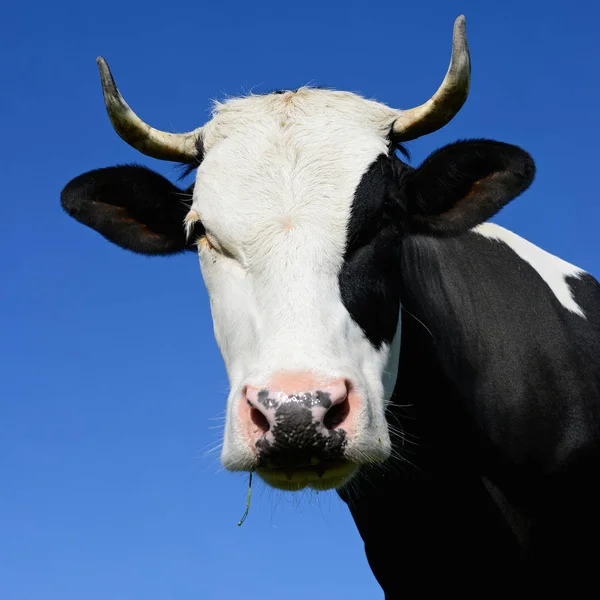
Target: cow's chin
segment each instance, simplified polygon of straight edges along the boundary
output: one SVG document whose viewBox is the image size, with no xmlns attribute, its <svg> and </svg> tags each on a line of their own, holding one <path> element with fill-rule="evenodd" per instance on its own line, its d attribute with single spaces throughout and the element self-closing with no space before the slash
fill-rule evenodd
<svg viewBox="0 0 600 600">
<path fill-rule="evenodd" d="M 345 461 L 341 461 L 317 467 L 279 468 L 260 468 L 256 471 L 266 484 L 276 489 L 287 491 L 297 491 L 307 488 L 322 491 L 339 488 L 349 481 L 359 468 L 357 464 Z"/>
</svg>

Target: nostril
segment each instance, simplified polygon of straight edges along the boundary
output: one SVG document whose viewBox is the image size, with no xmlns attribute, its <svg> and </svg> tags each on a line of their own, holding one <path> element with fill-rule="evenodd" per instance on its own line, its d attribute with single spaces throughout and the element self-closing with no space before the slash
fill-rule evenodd
<svg viewBox="0 0 600 600">
<path fill-rule="evenodd" d="M 323 422 L 324 425 L 327 429 L 332 430 L 341 425 L 345 421 L 349 414 L 350 410 L 350 404 L 347 396 L 342 402 L 333 405 L 327 412 L 324 417 Z"/>
<path fill-rule="evenodd" d="M 250 412 L 250 416 L 251 420 L 260 430 L 263 434 L 267 433 L 270 429 L 270 425 L 265 415 L 261 411 L 254 407 L 248 402 L 251 408 Z"/>
<path fill-rule="evenodd" d="M 270 430 L 271 426 L 268 412 L 265 414 L 265 408 L 261 402 L 259 389 L 250 386 L 246 386 L 243 391 L 243 395 L 249 408 L 249 415 L 247 412 L 247 417 L 250 421 L 258 430 L 263 435 Z"/>
</svg>

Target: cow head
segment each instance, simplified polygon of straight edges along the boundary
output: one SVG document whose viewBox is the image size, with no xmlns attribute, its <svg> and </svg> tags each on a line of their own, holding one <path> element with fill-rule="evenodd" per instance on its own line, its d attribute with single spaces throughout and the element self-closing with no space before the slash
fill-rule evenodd
<svg viewBox="0 0 600 600">
<path fill-rule="evenodd" d="M 396 153 L 399 143 L 439 129 L 457 113 L 469 92 L 470 64 L 463 17 L 455 22 L 452 59 L 443 84 L 428 102 L 412 110 L 399 111 L 350 93 L 304 88 L 292 91 L 239 98 L 216 105 L 211 121 L 186 135 L 161 132 L 142 122 L 123 100 L 103 59 L 98 59 L 106 104 L 114 128 L 126 141 L 145 154 L 197 167 L 195 184 L 183 191 L 159 175 L 140 166 L 121 166 L 92 171 L 73 179 L 62 192 L 62 205 L 71 216 L 128 250 L 150 256 L 196 251 L 210 300 L 215 334 L 230 381 L 222 460 L 227 469 L 257 471 L 268 484 L 283 489 L 340 487 L 363 465 L 386 460 L 391 448 L 385 411 L 396 382 L 400 342 L 400 238 L 409 235 L 457 235 L 487 219 L 530 184 L 533 166 L 527 154 L 516 147 L 485 140 L 459 142 L 436 151 L 416 170 L 400 160 Z"/>
</svg>

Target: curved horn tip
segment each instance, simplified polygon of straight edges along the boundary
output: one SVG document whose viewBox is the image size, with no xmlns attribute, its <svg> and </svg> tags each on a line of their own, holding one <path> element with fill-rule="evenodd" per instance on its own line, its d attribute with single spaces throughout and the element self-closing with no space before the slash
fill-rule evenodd
<svg viewBox="0 0 600 600">
<path fill-rule="evenodd" d="M 99 56 L 96 61 L 99 71 L 103 89 L 104 93 L 110 90 L 114 95 L 116 91 L 116 85 L 113 78 L 112 73 L 106 61 L 103 57 Z"/>
<path fill-rule="evenodd" d="M 111 73 L 110 69 L 106 61 L 102 56 L 98 56 L 96 59 L 96 63 L 100 72 L 101 75 L 107 74 Z"/>
<path fill-rule="evenodd" d="M 108 64 L 103 57 L 99 56 L 95 59 L 99 69 L 106 110 L 114 129 L 121 138 L 134 148 L 146 155 L 161 160 L 184 162 L 197 162 L 197 140 L 202 128 L 198 128 L 190 132 L 181 134 L 175 134 L 158 130 L 145 123 L 133 112 L 120 93 L 117 87 Z"/>
<path fill-rule="evenodd" d="M 452 53 L 452 59 L 455 60 L 462 54 L 466 60 L 470 62 L 469 51 L 466 30 L 466 20 L 464 15 L 461 15 L 456 18 L 453 30 Z M 469 66 L 469 74 L 470 72 L 470 64 Z"/>
<path fill-rule="evenodd" d="M 453 44 L 459 46 L 467 46 L 466 23 L 465 15 L 461 15 L 456 18 L 453 29 Z"/>
<path fill-rule="evenodd" d="M 466 33 L 466 20 L 464 15 L 459 15 L 455 20 L 453 29 L 452 50 L 451 58 L 446 75 L 441 85 L 433 96 L 425 103 L 417 107 L 402 111 L 393 124 L 393 133 L 399 141 L 409 141 L 438 130 L 447 124 L 458 112 L 466 100 L 470 85 L 470 56 Z"/>
</svg>

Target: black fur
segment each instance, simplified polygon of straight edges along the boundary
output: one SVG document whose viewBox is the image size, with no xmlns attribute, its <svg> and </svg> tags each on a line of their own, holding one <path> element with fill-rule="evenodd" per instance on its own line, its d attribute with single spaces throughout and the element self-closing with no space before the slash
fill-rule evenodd
<svg viewBox="0 0 600 600">
<path fill-rule="evenodd" d="M 406 461 L 393 460 L 383 469 L 370 471 L 341 494 L 348 503 L 363 538 L 371 566 L 389 599 L 417 592 L 425 597 L 458 589 L 466 597 L 480 596 L 482 580 L 493 586 L 494 594 L 519 591 L 555 593 L 554 586 L 568 584 L 571 592 L 595 580 L 598 553 L 594 548 L 600 532 L 598 470 L 600 463 L 600 378 L 597 367 L 600 350 L 600 286 L 590 275 L 571 281 L 577 302 L 586 313 L 586 320 L 565 310 L 536 271 L 504 244 L 471 232 L 457 237 L 404 236 L 401 252 L 402 344 L 398 380 L 387 419 L 405 432 L 395 439 L 395 449 Z M 391 553 L 388 544 L 390 539 L 398 541 Z"/>
<path fill-rule="evenodd" d="M 99 169 L 80 175 L 67 184 L 61 193 L 61 203 L 65 211 L 75 219 L 98 232 L 110 241 L 132 252 L 148 255 L 168 255 L 194 249 L 194 242 L 199 232 L 190 238 L 190 243 L 186 242 L 183 222 L 191 204 L 191 194 L 193 187 L 183 190 L 175 186 L 164 177 L 142 166 L 129 165 Z"/>
<path fill-rule="evenodd" d="M 448 145 L 430 155 L 419 168 L 414 169 L 400 160 L 391 150 L 389 155 L 381 155 L 363 176 L 355 194 L 348 231 L 348 239 L 344 262 L 339 278 L 342 298 L 347 309 L 375 347 L 390 342 L 396 329 L 400 297 L 398 273 L 400 269 L 400 240 L 405 234 L 424 233 L 439 236 L 449 236 L 461 233 L 489 218 L 530 185 L 534 174 L 534 163 L 530 156 L 518 147 L 489 140 L 467 140 Z"/>
<path fill-rule="evenodd" d="M 457 235 L 494 216 L 501 208 L 528 188 L 533 180 L 535 169 L 533 159 L 519 147 L 495 141 L 482 139 L 460 141 L 446 146 L 431 154 L 422 165 L 408 176 L 399 190 L 398 201 L 405 213 L 405 223 L 411 232 L 441 235 Z"/>
<path fill-rule="evenodd" d="M 458 592 L 466 597 L 480 596 L 484 579 L 498 595 L 521 591 L 553 593 L 567 582 L 571 591 L 594 582 L 599 552 L 591 550 L 600 536 L 600 487 L 597 482 L 600 463 L 600 377 L 596 367 L 600 353 L 600 286 L 590 275 L 568 281 L 587 319 L 566 311 L 536 271 L 506 245 L 469 231 L 471 227 L 489 218 L 530 185 L 534 175 L 533 159 L 519 148 L 483 139 L 452 144 L 434 153 L 416 170 L 393 156 L 380 156 L 363 178 L 355 195 L 344 266 L 340 275 L 341 299 L 374 345 L 391 340 L 396 323 L 393 313 L 401 301 L 403 309 L 401 356 L 397 384 L 388 412 L 388 421 L 403 433 L 394 435 L 395 458 L 378 469 L 365 468 L 340 495 L 347 502 L 364 541 L 369 563 L 388 598 Z"/>
<path fill-rule="evenodd" d="M 398 239 L 399 233 L 398 223 L 394 221 L 395 210 L 394 201 L 390 194 L 395 187 L 396 177 L 402 169 L 411 170 L 394 156 L 381 155 L 363 176 L 355 194 L 347 234 L 347 245 L 342 268 L 339 277 L 340 291 L 343 303 L 353 318 L 361 327 L 372 344 L 378 346 L 391 341 L 396 329 L 400 297 L 399 280 L 396 274 L 400 259 Z"/>
</svg>

